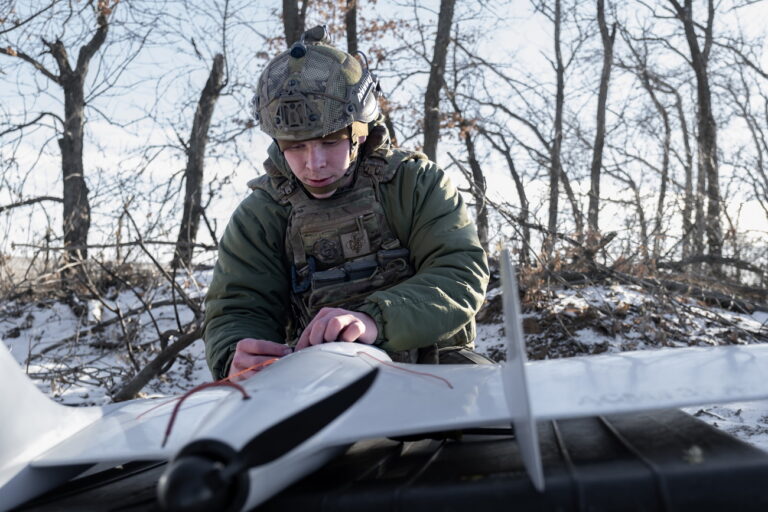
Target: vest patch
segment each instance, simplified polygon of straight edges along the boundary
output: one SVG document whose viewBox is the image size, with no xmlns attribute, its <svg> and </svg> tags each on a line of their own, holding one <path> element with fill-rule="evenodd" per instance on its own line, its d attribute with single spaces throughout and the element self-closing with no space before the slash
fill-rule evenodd
<svg viewBox="0 0 768 512">
<path fill-rule="evenodd" d="M 363 230 L 341 235 L 341 244 L 344 256 L 347 259 L 351 259 L 371 252 L 371 249 L 368 235 L 366 231 Z"/>
<path fill-rule="evenodd" d="M 340 259 L 342 255 L 342 250 L 339 243 L 335 240 L 327 238 L 321 238 L 314 243 L 312 247 L 312 251 L 320 262 L 328 264 L 332 263 Z"/>
</svg>

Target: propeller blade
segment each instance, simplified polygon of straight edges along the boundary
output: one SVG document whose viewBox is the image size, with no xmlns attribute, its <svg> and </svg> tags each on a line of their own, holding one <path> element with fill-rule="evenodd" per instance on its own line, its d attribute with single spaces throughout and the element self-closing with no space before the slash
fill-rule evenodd
<svg viewBox="0 0 768 512">
<path fill-rule="evenodd" d="M 240 451 L 233 461 L 223 469 L 223 477 L 229 476 L 243 470 L 268 463 L 281 457 L 313 436 L 338 417 L 359 400 L 372 385 L 378 373 L 378 367 L 374 369 L 342 389 L 268 428 L 249 441 Z"/>
</svg>

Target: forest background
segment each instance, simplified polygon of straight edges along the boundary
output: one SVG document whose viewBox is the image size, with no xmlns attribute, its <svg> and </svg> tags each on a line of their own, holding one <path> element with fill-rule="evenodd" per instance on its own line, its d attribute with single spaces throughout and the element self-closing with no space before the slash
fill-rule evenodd
<svg viewBox="0 0 768 512">
<path fill-rule="evenodd" d="M 277 2 L 167 0 L 27 1 L 0 0 L 0 295 L 8 313 L 22 303 L 61 300 L 79 320 L 65 337 L 29 350 L 38 354 L 85 340 L 113 325 L 118 331 L 112 348 L 124 349 L 134 368 L 126 375 L 108 378 L 113 399 L 134 397 L 149 380 L 168 370 L 183 349 L 200 338 L 203 320 L 202 293 L 191 293 L 184 283 L 212 265 L 219 236 L 236 204 L 249 192 L 245 182 L 260 174 L 269 142 L 250 118 L 248 104 L 263 65 L 309 27 L 325 23 L 338 46 L 362 57 L 381 82 L 386 122 L 398 145 L 423 151 L 451 173 L 474 213 L 481 240 L 494 259 L 504 246 L 514 252 L 531 302 L 548 288 L 617 281 L 748 313 L 765 308 L 768 293 L 768 55 L 766 39 L 768 4 L 749 0 L 505 1 L 284 0 Z M 136 318 L 169 304 L 184 308 L 169 329 Z M 133 308 L 120 308 L 114 298 L 126 289 L 137 299 Z M 148 324 L 157 332 L 152 344 L 135 342 Z M 729 342 L 745 342 L 737 330 Z M 164 286 L 169 293 L 160 296 L 152 291 Z"/>
</svg>

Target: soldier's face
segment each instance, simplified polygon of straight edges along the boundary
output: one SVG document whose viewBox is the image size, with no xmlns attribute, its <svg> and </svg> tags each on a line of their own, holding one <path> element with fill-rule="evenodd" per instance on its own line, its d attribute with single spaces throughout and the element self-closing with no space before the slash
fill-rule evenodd
<svg viewBox="0 0 768 512">
<path fill-rule="evenodd" d="M 351 164 L 350 157 L 350 142 L 348 134 L 344 131 L 340 131 L 322 138 L 293 142 L 280 142 L 281 149 L 293 173 L 299 181 L 309 186 L 308 191 L 316 198 L 320 199 L 330 197 L 335 193 L 335 189 L 323 193 L 311 191 L 317 189 L 328 186 L 342 178 Z"/>
</svg>

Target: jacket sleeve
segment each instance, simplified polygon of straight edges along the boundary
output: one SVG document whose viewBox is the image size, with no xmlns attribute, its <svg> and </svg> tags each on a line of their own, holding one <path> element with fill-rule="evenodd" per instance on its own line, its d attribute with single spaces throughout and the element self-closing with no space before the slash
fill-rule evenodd
<svg viewBox="0 0 768 512">
<path fill-rule="evenodd" d="M 414 276 L 388 289 L 374 292 L 359 309 L 373 317 L 379 330 L 379 342 L 386 351 L 407 350 L 446 341 L 472 321 L 483 302 L 489 278 L 489 273 L 486 255 L 478 239 L 475 224 L 469 216 L 462 198 L 443 171 L 432 162 L 411 160 L 403 163 L 392 181 L 381 185 L 382 203 L 395 233 L 410 251 L 415 270 Z"/>
<path fill-rule="evenodd" d="M 286 208 L 279 205 L 264 191 L 256 190 L 240 204 L 230 219 L 219 246 L 218 258 L 205 301 L 206 308 L 205 339 L 207 362 L 215 379 L 226 376 L 237 342 L 244 338 L 255 338 L 284 343 L 285 329 L 289 307 L 289 270 L 284 251 L 284 236 L 287 219 Z"/>
</svg>

